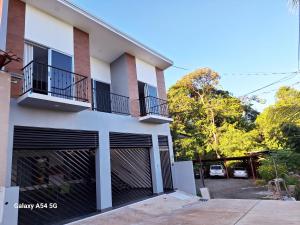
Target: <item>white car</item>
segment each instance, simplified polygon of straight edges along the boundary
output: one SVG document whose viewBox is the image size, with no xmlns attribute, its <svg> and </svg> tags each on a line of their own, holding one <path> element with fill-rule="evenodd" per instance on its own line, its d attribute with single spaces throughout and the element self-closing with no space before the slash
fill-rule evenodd
<svg viewBox="0 0 300 225">
<path fill-rule="evenodd" d="M 211 165 L 210 168 L 209 175 L 212 177 L 225 177 L 226 173 L 224 167 L 221 165 Z"/>
<path fill-rule="evenodd" d="M 241 167 L 237 167 L 233 169 L 233 177 L 238 178 L 248 178 L 248 173 L 246 169 Z"/>
</svg>

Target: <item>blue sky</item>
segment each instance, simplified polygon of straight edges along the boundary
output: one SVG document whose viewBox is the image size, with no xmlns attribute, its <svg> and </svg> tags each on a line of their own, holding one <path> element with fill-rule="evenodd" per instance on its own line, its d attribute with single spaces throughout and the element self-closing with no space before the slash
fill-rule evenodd
<svg viewBox="0 0 300 225">
<path fill-rule="evenodd" d="M 256 72 L 288 72 L 297 71 L 298 15 L 289 8 L 286 0 L 187 0 L 183 1 L 177 0 L 111 0 L 107 1 L 91 0 L 73 0 L 74 3 L 138 40 L 173 60 L 176 66 L 185 67 L 188 71 L 171 68 L 165 71 L 167 89 L 189 71 L 202 67 L 209 67 L 221 74 L 221 88 L 228 90 L 236 96 L 242 95 L 279 79 L 287 75 L 259 76 L 233 75 L 225 75 L 225 73 L 241 74 Z M 274 90 L 282 85 L 291 85 L 300 80 L 300 74 L 291 79 L 257 93 L 261 98 L 266 100 L 266 104 L 254 104 L 259 111 L 274 101 Z M 300 88 L 300 84 L 293 87 Z"/>
</svg>

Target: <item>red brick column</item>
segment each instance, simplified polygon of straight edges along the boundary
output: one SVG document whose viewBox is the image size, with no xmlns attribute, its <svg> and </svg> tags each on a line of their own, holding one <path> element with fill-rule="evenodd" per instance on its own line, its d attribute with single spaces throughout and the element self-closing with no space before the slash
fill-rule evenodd
<svg viewBox="0 0 300 225">
<path fill-rule="evenodd" d="M 24 45 L 25 23 L 25 3 L 19 0 L 9 0 L 8 11 L 7 27 L 7 31 L 6 50 L 12 52 L 19 57 L 23 59 L 24 51 Z M 23 67 L 23 61 L 18 62 L 12 62 L 6 66 L 6 70 L 13 73 L 22 74 L 21 70 Z M 22 84 L 22 80 L 17 80 L 11 84 L 11 97 L 17 97 L 21 94 Z"/>
<path fill-rule="evenodd" d="M 139 101 L 138 86 L 137 75 L 136 66 L 136 62 L 135 57 L 127 53 L 125 54 L 128 72 L 128 85 L 129 95 L 130 107 L 130 111 L 131 115 L 135 117 L 139 117 L 140 115 Z"/>
<path fill-rule="evenodd" d="M 81 84 L 82 85 L 87 85 L 87 97 L 90 103 L 91 101 L 91 76 L 90 63 L 89 34 L 85 32 L 74 27 L 73 31 L 74 33 L 74 63 L 75 73 L 88 77 L 88 78 L 85 84 L 81 83 L 78 87 L 78 88 L 82 88 Z M 79 97 L 86 98 L 86 96 L 77 96 Z M 80 92 L 79 95 L 81 95 Z"/>
<path fill-rule="evenodd" d="M 158 68 L 156 68 L 156 72 L 157 84 L 158 94 L 159 98 L 166 100 L 167 100 L 167 96 L 165 84 L 164 74 L 163 70 L 162 70 Z"/>
</svg>

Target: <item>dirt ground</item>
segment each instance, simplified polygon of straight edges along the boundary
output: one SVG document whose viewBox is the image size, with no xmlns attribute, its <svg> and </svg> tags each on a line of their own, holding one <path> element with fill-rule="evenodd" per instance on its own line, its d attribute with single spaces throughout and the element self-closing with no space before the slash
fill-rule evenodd
<svg viewBox="0 0 300 225">
<path fill-rule="evenodd" d="M 211 197 L 211 198 L 220 199 L 262 199 L 269 194 L 266 187 L 257 187 L 254 183 L 252 179 L 229 179 L 216 178 L 212 179 L 205 179 L 205 185 L 209 190 Z M 196 186 L 198 194 L 199 192 L 199 187 L 202 187 L 202 182 L 198 179 L 196 179 Z"/>
<path fill-rule="evenodd" d="M 182 193 L 174 192 L 176 193 L 166 194 L 131 205 L 87 218 L 83 220 L 72 223 L 74 225 L 163 225 L 248 225 L 300 225 L 300 202 L 277 201 L 269 200 L 230 199 L 214 199 L 203 202 L 196 197 Z"/>
</svg>

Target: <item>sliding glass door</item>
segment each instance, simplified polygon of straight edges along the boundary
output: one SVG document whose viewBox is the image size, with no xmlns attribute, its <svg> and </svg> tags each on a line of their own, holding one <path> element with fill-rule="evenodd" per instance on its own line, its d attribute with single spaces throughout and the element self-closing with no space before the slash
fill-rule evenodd
<svg viewBox="0 0 300 225">
<path fill-rule="evenodd" d="M 94 92 L 94 97 L 95 95 L 94 102 L 94 108 L 98 111 L 111 113 L 112 112 L 111 105 L 110 85 L 110 84 L 105 83 L 93 80 Z"/>
<path fill-rule="evenodd" d="M 62 97 L 63 98 L 72 99 L 74 89 L 72 83 L 73 85 L 73 79 L 72 72 L 73 68 L 72 57 L 56 51 L 55 50 L 51 50 L 51 70 L 50 68 L 51 74 L 51 90 L 52 96 Z"/>
<path fill-rule="evenodd" d="M 159 102 L 157 96 L 157 88 L 153 86 L 146 84 L 145 85 L 145 89 L 144 87 L 145 93 L 146 97 L 147 96 L 145 101 L 146 103 L 146 110 L 148 114 L 159 114 Z"/>
<path fill-rule="evenodd" d="M 138 84 L 139 93 L 140 105 L 140 109 L 141 115 L 155 114 L 159 114 L 159 102 L 157 96 L 157 88 L 148 84 L 144 83 L 139 81 Z"/>
<path fill-rule="evenodd" d="M 47 94 L 48 92 L 48 50 L 47 48 L 36 45 L 25 43 L 24 60 L 24 66 L 27 66 L 25 75 L 27 80 L 27 86 L 24 91 L 26 91 L 30 88 L 32 88 L 32 91 L 36 93 L 43 94 Z"/>
<path fill-rule="evenodd" d="M 23 86 L 24 92 L 31 89 L 34 93 L 45 94 L 45 95 L 50 94 L 53 96 L 70 99 L 72 99 L 74 95 L 74 88 L 73 84 L 76 82 L 72 72 L 73 70 L 73 60 L 71 56 L 67 55 L 40 45 L 26 42 L 24 48 L 24 67 L 26 67 L 24 74 L 26 81 Z"/>
</svg>

